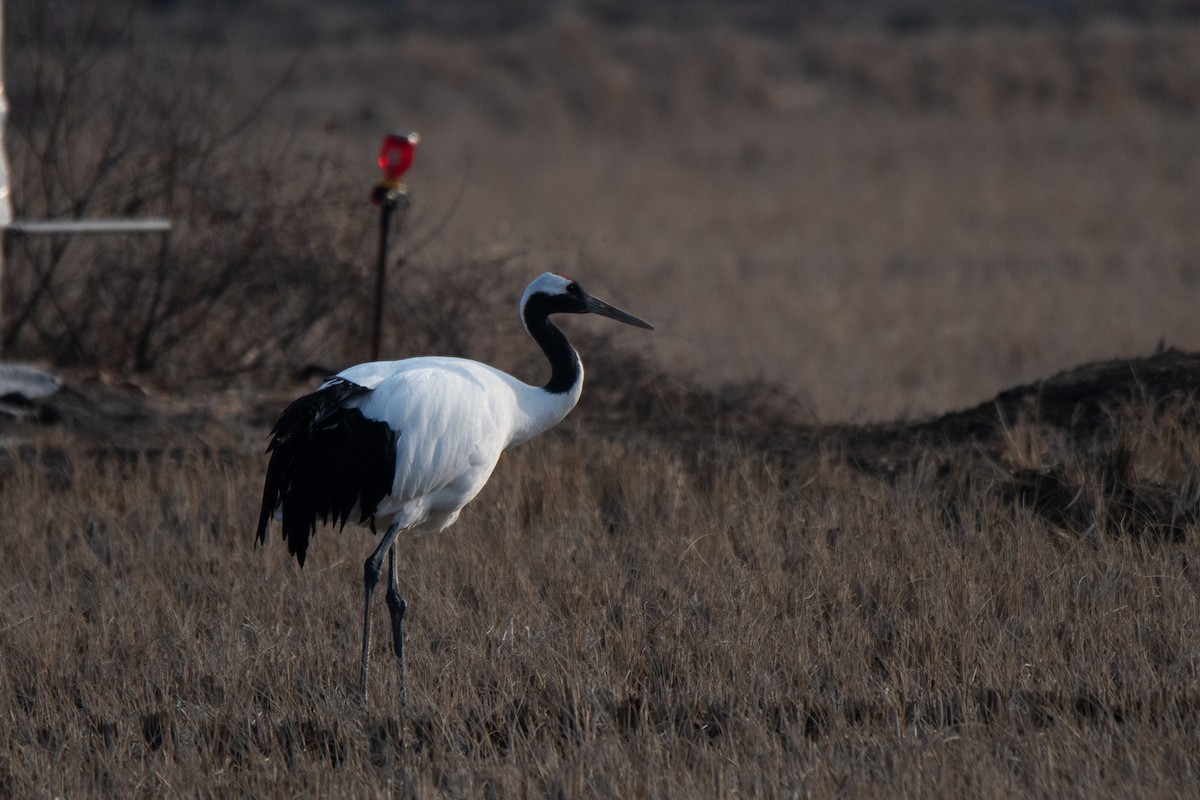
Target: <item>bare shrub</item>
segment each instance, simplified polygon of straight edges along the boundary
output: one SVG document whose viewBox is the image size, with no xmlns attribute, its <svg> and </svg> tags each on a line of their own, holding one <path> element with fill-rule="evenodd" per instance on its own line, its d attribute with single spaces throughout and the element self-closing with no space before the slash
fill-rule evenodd
<svg viewBox="0 0 1200 800">
<path fill-rule="evenodd" d="M 326 322 L 355 298 L 353 265 L 369 255 L 358 244 L 371 239 L 364 223 L 331 218 L 328 208 L 317 208 L 317 199 L 339 196 L 347 190 L 329 166 L 309 158 L 279 131 L 262 125 L 270 90 L 251 105 L 225 95 L 229 77 L 198 55 L 182 63 L 140 40 L 131 14 L 128 28 L 111 25 L 111 11 L 99 4 L 20 4 L 7 21 L 14 34 L 11 146 L 18 218 L 162 215 L 176 226 L 168 237 L 18 237 L 10 255 L 3 341 L 7 353 L 116 370 L 154 371 L 166 379 L 229 376 L 253 368 L 279 369 L 289 355 L 313 346 L 314 338 L 346 335 Z"/>
</svg>

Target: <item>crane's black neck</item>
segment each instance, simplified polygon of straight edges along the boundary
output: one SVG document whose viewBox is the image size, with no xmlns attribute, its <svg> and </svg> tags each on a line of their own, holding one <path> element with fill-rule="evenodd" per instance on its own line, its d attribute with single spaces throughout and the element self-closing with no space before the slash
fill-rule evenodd
<svg viewBox="0 0 1200 800">
<path fill-rule="evenodd" d="M 562 394 L 571 391 L 581 379 L 581 368 L 578 356 L 563 332 L 548 319 L 551 314 L 561 310 L 556 302 L 559 298 L 539 294 L 530 297 L 523 311 L 523 322 L 528 332 L 542 349 L 551 365 L 552 372 L 550 380 L 543 388 L 549 394 Z"/>
</svg>

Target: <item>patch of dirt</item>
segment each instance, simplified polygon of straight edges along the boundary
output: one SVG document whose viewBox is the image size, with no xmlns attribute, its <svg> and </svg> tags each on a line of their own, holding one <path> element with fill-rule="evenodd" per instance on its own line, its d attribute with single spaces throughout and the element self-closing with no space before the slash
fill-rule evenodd
<svg viewBox="0 0 1200 800">
<path fill-rule="evenodd" d="M 291 396 L 282 392 L 250 393 L 231 391 L 172 394 L 128 381 L 120 381 L 103 374 L 65 372 L 61 390 L 49 397 L 35 401 L 20 400 L 9 404 L 9 412 L 0 416 L 0 443 L 13 447 L 64 437 L 74 439 L 85 449 L 112 447 L 149 450 L 192 443 L 223 448 L 254 440 L 266 445 L 268 430 Z"/>
</svg>

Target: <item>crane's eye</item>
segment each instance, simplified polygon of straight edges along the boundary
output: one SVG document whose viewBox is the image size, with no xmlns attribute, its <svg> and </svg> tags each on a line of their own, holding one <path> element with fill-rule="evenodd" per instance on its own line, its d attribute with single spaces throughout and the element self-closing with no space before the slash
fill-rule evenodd
<svg viewBox="0 0 1200 800">
<path fill-rule="evenodd" d="M 576 283 L 572 282 L 567 285 L 566 290 L 569 293 L 574 294 L 579 292 L 581 287 Z"/>
</svg>

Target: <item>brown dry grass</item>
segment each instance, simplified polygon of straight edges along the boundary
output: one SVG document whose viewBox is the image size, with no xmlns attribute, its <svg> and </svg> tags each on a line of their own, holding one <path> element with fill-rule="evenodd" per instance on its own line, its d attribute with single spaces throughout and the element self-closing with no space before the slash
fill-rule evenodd
<svg viewBox="0 0 1200 800">
<path fill-rule="evenodd" d="M 390 654 L 377 650 L 368 708 L 355 699 L 361 563 L 371 545 L 361 530 L 320 533 L 308 569 L 300 571 L 275 539 L 255 553 L 249 532 L 263 465 L 251 427 L 235 421 L 208 440 L 138 455 L 62 435 L 9 453 L 3 485 L 0 717 L 5 723 L 0 785 L 7 796 L 162 795 L 735 796 L 1187 795 L 1195 788 L 1200 661 L 1194 622 L 1200 612 L 1189 477 L 1200 457 L 1194 405 L 1179 396 L 1163 407 L 1128 405 L 1091 434 L 1073 434 L 1027 419 L 1002 428 L 995 438 L 927 445 L 901 467 L 874 471 L 871 452 L 834 438 L 785 458 L 764 456 L 737 437 L 715 436 L 704 445 L 653 436 L 637 420 L 603 430 L 580 418 L 507 457 L 483 495 L 450 533 L 405 541 L 403 584 L 411 604 L 409 716 L 398 714 Z M 1180 509 L 1178 536 L 1142 516 L 1100 512 L 1158 492 Z M 1068 498 L 1030 488 L 1029 474 L 1060 475 L 1096 513 L 1087 527 L 1073 527 Z M 1122 463 L 1121 491 L 1104 482 L 1114 458 Z"/>
</svg>

